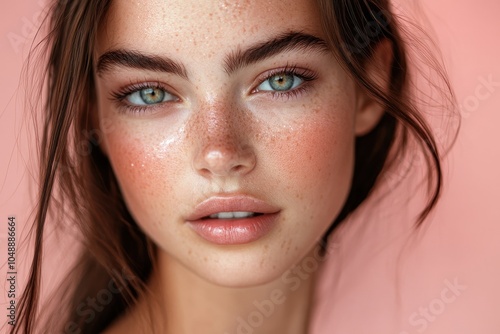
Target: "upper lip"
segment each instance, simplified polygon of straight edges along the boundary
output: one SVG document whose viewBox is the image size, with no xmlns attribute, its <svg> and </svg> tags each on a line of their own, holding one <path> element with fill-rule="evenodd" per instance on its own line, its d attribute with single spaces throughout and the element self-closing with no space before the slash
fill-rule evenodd
<svg viewBox="0 0 500 334">
<path fill-rule="evenodd" d="M 196 205 L 193 213 L 186 218 L 187 221 L 193 221 L 221 212 L 253 212 L 267 214 L 276 213 L 280 211 L 280 209 L 259 199 L 246 195 L 235 195 L 231 196 L 214 196 L 207 199 Z"/>
</svg>

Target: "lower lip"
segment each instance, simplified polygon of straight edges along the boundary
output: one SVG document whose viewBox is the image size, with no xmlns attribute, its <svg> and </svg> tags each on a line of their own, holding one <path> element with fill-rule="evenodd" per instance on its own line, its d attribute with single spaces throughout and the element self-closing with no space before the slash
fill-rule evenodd
<svg viewBox="0 0 500 334">
<path fill-rule="evenodd" d="M 194 221 L 188 221 L 188 225 L 200 236 L 204 239 L 215 244 L 222 245 L 233 245 L 250 243 L 259 239 L 269 233 L 278 220 L 278 213 L 271 214 L 266 214 L 254 217 L 237 219 L 206 219 Z"/>
</svg>

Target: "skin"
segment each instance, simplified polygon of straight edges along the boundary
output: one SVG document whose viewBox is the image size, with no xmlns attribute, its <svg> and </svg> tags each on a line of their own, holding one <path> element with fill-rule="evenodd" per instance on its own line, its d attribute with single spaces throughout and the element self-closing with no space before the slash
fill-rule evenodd
<svg viewBox="0 0 500 334">
<path fill-rule="evenodd" d="M 168 57 L 183 64 L 188 78 L 170 73 L 116 66 L 96 75 L 97 99 L 96 111 L 101 124 L 114 124 L 105 134 L 102 149 L 109 159 L 129 209 L 138 224 L 158 247 L 158 263 L 149 285 L 152 297 L 147 297 L 109 329 L 108 333 L 141 333 L 141 317 L 152 304 L 153 318 L 149 321 L 166 333 L 237 333 L 238 317 L 246 318 L 255 308 L 253 302 L 268 300 L 273 291 L 281 291 L 284 300 L 263 323 L 255 329 L 255 333 L 302 333 L 306 331 L 316 271 L 294 275 L 299 281 L 292 285 L 288 271 L 309 255 L 321 264 L 315 254 L 318 241 L 339 212 L 349 192 L 354 163 L 353 158 L 355 137 L 370 130 L 380 118 L 383 110 L 359 90 L 329 52 L 290 50 L 241 68 L 230 74 L 224 70 L 224 61 L 227 55 L 290 31 L 299 31 L 325 39 L 315 2 L 308 0 L 280 1 L 256 1 L 143 0 L 135 2 L 115 0 L 99 33 L 95 55 L 96 59 L 109 50 L 122 49 Z M 214 245 L 201 238 L 185 223 L 185 219 L 202 200 L 220 194 L 249 194 L 281 209 L 278 224 L 270 233 L 255 242 L 229 246 Z M 128 109 L 126 100 L 116 101 L 112 95 L 133 83 L 161 83 L 175 99 L 139 111 Z M 315 80 L 303 82 L 292 96 L 276 95 L 261 89 L 267 72 L 291 65 L 314 74 Z"/>
</svg>

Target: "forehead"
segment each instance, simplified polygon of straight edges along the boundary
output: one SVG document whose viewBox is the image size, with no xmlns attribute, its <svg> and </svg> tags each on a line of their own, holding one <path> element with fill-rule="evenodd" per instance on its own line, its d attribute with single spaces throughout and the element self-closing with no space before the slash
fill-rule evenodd
<svg viewBox="0 0 500 334">
<path fill-rule="evenodd" d="M 103 52 L 110 48 L 125 47 L 154 52 L 192 52 L 197 49 L 204 57 L 211 56 L 225 49 L 229 50 L 288 31 L 302 31 L 321 37 L 321 24 L 316 0 L 281 0 L 277 1 L 261 0 L 116 0 L 112 2 L 107 16 L 98 36 L 98 51 Z"/>
</svg>

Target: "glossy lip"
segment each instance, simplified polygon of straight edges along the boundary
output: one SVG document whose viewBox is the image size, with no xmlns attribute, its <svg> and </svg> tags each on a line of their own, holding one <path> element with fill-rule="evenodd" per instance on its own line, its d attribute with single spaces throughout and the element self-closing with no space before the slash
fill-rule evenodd
<svg viewBox="0 0 500 334">
<path fill-rule="evenodd" d="M 212 214 L 223 212 L 254 212 L 268 214 L 278 213 L 280 209 L 254 197 L 243 195 L 237 195 L 233 196 L 217 196 L 211 197 L 204 201 L 203 201 L 196 206 L 194 212 L 185 219 L 191 222 L 199 220 Z"/>
<path fill-rule="evenodd" d="M 212 243 L 220 245 L 232 245 L 243 244 L 255 241 L 259 239 L 271 231 L 278 220 L 280 209 L 273 206 L 265 202 L 249 196 L 241 195 L 228 197 L 212 197 L 204 201 L 197 205 L 194 212 L 186 218 L 186 223 L 202 238 Z M 238 212 L 253 212 L 262 213 L 260 215 L 247 218 L 231 219 L 216 219 L 208 218 L 209 215 L 221 212 Z"/>
</svg>

